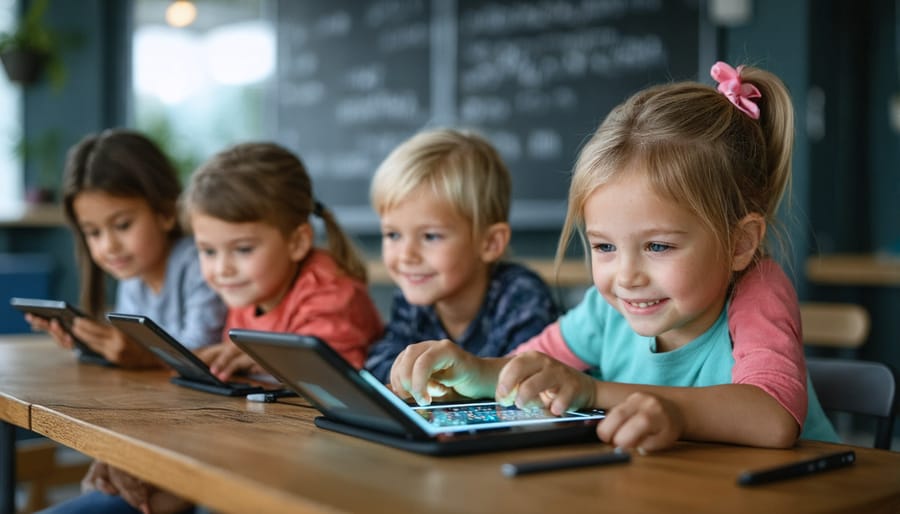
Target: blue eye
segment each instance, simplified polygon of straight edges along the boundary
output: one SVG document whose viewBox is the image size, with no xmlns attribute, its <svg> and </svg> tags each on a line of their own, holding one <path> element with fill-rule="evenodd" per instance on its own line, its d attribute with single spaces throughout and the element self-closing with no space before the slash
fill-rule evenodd
<svg viewBox="0 0 900 514">
<path fill-rule="evenodd" d="M 252 252 L 253 252 L 254 248 L 253 246 L 240 246 L 235 248 L 235 251 L 240 254 L 248 254 Z"/>
<path fill-rule="evenodd" d="M 603 253 L 615 252 L 616 248 L 615 245 L 607 243 L 598 243 L 591 246 L 596 251 Z"/>
<path fill-rule="evenodd" d="M 389 231 L 382 234 L 382 238 L 389 241 L 395 241 L 400 239 L 400 234 L 397 232 Z"/>
<path fill-rule="evenodd" d="M 216 252 L 214 249 L 200 249 L 198 250 L 200 255 L 206 257 L 211 257 L 215 256 Z"/>
<path fill-rule="evenodd" d="M 423 237 L 424 237 L 425 241 L 435 241 L 443 239 L 443 235 L 436 233 L 432 233 L 428 232 L 430 233 L 425 233 Z"/>
<path fill-rule="evenodd" d="M 664 252 L 672 248 L 671 246 L 666 244 L 660 243 L 649 243 L 647 246 L 647 250 L 651 252 Z"/>
</svg>

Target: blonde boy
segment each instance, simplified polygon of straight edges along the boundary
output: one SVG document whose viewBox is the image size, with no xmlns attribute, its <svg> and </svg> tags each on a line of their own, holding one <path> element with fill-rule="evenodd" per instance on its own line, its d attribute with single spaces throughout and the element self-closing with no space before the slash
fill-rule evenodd
<svg viewBox="0 0 900 514">
<path fill-rule="evenodd" d="M 487 357 L 504 355 L 539 332 L 559 315 L 547 285 L 535 273 L 520 265 L 502 261 L 510 239 L 509 213 L 511 192 L 510 174 L 496 150 L 483 138 L 471 132 L 448 129 L 436 129 L 419 133 L 397 147 L 378 168 L 371 184 L 371 202 L 381 221 L 383 262 L 399 289 L 394 295 L 389 322 L 383 338 L 371 347 L 366 367 L 382 381 L 387 381 L 394 358 L 409 344 L 428 339 L 450 339 L 468 352 Z"/>
</svg>

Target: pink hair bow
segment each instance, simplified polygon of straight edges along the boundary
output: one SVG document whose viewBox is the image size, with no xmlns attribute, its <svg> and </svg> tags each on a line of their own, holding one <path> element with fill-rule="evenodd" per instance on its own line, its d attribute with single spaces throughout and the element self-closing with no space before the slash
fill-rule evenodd
<svg viewBox="0 0 900 514">
<path fill-rule="evenodd" d="M 720 61 L 714 64 L 710 71 L 711 77 L 718 82 L 717 90 L 725 96 L 740 110 L 755 120 L 759 119 L 760 113 L 759 106 L 752 100 L 762 97 L 761 93 L 754 85 L 746 83 L 742 83 L 740 76 L 743 66 L 740 66 L 736 69 L 724 62 Z"/>
</svg>

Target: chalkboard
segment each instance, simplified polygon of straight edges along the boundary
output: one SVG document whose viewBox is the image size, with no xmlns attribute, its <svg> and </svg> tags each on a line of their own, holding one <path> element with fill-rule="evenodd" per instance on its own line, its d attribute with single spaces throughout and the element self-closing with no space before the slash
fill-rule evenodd
<svg viewBox="0 0 900 514">
<path fill-rule="evenodd" d="M 422 128 L 444 126 L 475 129 L 486 136 L 499 150 L 513 174 L 513 228 L 559 228 L 564 218 L 569 174 L 578 151 L 612 107 L 646 85 L 668 80 L 694 79 L 713 62 L 711 29 L 702 21 L 702 0 L 574 0 L 562 1 L 392 0 L 365 2 L 350 0 L 280 0 L 277 5 L 278 72 L 274 97 L 277 140 L 298 153 L 310 169 L 317 197 L 335 210 L 344 226 L 362 232 L 377 229 L 378 222 L 368 203 L 368 184 L 377 166 L 395 146 Z"/>
</svg>

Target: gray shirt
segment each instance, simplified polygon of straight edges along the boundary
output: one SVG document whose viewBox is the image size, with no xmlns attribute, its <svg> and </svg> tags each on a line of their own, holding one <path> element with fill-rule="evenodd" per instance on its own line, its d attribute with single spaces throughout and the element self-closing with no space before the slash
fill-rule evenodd
<svg viewBox="0 0 900 514">
<path fill-rule="evenodd" d="M 191 237 L 185 237 L 175 242 L 168 258 L 164 283 L 159 293 L 155 293 L 139 278 L 126 279 L 118 282 L 115 312 L 148 316 L 177 340 L 190 349 L 196 349 L 207 345 L 221 342 L 223 328 L 226 315 L 226 307 L 214 291 L 210 289 L 203 278 L 196 248 Z"/>
</svg>

